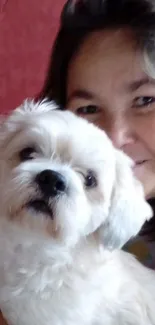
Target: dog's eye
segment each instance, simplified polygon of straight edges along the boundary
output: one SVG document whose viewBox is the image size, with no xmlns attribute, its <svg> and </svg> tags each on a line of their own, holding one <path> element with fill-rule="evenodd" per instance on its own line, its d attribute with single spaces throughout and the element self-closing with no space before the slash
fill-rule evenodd
<svg viewBox="0 0 155 325">
<path fill-rule="evenodd" d="M 96 177 L 92 171 L 89 171 L 86 177 L 85 178 L 85 186 L 88 188 L 96 187 L 97 185 L 97 181 Z"/>
<path fill-rule="evenodd" d="M 22 149 L 19 154 L 20 160 L 20 161 L 25 162 L 23 161 L 34 159 L 34 155 L 36 151 L 35 152 L 35 148 L 31 147 L 27 147 L 23 149 Z"/>
</svg>

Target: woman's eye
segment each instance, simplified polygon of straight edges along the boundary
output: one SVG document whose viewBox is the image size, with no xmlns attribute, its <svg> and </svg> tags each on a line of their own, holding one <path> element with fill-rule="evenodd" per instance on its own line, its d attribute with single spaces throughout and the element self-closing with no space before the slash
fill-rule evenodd
<svg viewBox="0 0 155 325">
<path fill-rule="evenodd" d="M 19 152 L 19 157 L 21 162 L 24 162 L 25 161 L 34 159 L 36 157 L 34 157 L 36 152 L 35 148 L 31 147 L 27 147 L 23 149 Z"/>
<path fill-rule="evenodd" d="M 137 107 L 141 108 L 145 107 L 149 107 L 152 103 L 155 103 L 155 97 L 144 96 L 142 97 L 137 97 L 134 101 L 134 106 Z"/>
<path fill-rule="evenodd" d="M 85 186 L 88 188 L 93 188 L 97 186 L 97 181 L 96 177 L 92 171 L 89 171 L 85 178 Z"/>
<path fill-rule="evenodd" d="M 84 115 L 89 114 L 87 115 L 95 114 L 99 112 L 99 107 L 98 107 L 95 105 L 89 105 L 85 106 L 82 106 L 78 108 L 77 108 L 76 112 L 80 115 Z"/>
</svg>

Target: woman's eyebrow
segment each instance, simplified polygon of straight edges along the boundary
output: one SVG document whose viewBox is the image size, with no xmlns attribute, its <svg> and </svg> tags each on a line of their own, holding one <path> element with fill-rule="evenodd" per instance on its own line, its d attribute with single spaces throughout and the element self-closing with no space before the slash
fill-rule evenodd
<svg viewBox="0 0 155 325">
<path fill-rule="evenodd" d="M 85 89 L 79 88 L 77 89 L 76 89 L 72 92 L 71 93 L 68 97 L 68 101 L 72 101 L 71 100 L 76 98 L 79 99 L 91 100 L 95 98 L 95 94 L 92 94 L 94 93 L 90 91 Z"/>
<path fill-rule="evenodd" d="M 133 81 L 125 85 L 125 89 L 130 92 L 132 92 L 136 91 L 141 87 L 145 85 L 154 85 L 155 87 L 155 80 L 151 78 L 147 77 L 143 77 L 145 78 L 142 78 L 138 80 Z"/>
<path fill-rule="evenodd" d="M 124 87 L 126 91 L 131 92 L 137 91 L 139 88 L 145 85 L 151 85 L 155 86 L 155 80 L 151 78 L 147 77 L 143 77 L 137 80 L 134 80 L 130 82 L 125 84 L 125 87 Z M 74 90 L 73 90 L 70 95 L 69 95 L 67 100 L 70 101 L 74 99 L 80 99 L 91 100 L 96 98 L 95 94 L 93 92 L 83 88 L 78 88 Z"/>
</svg>

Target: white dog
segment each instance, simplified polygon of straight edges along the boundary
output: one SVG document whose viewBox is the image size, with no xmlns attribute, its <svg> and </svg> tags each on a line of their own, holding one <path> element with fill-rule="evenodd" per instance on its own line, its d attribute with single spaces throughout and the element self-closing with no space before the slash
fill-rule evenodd
<svg viewBox="0 0 155 325">
<path fill-rule="evenodd" d="M 0 308 L 9 325 L 138 325 L 144 325 L 155 324 L 155 273 L 139 264 L 133 256 L 119 249 L 133 236 L 137 234 L 145 221 L 151 217 L 152 211 L 144 199 L 143 191 L 138 181 L 133 177 L 132 168 L 132 162 L 122 153 L 116 150 L 104 132 L 93 125 L 69 112 L 56 110 L 53 103 L 49 104 L 45 102 L 35 104 L 33 101 L 26 101 L 23 105 L 13 112 L 11 116 L 6 119 L 0 129 L 0 149 L 1 155 L 0 168 Z"/>
</svg>

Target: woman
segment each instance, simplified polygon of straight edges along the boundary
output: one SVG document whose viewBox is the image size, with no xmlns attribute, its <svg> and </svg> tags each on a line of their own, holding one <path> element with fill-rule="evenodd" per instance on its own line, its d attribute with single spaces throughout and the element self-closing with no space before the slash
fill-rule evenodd
<svg viewBox="0 0 155 325">
<path fill-rule="evenodd" d="M 41 96 L 53 99 L 62 107 L 66 107 L 103 128 L 111 139 L 116 147 L 122 150 L 133 159 L 135 163 L 134 172 L 143 184 L 146 197 L 154 207 L 155 189 L 155 61 L 155 5 L 153 0 L 72 0 L 67 2 L 62 13 L 60 29 L 57 36 L 52 54 L 46 81 Z M 155 268 L 155 259 L 149 255 L 148 246 L 138 240 L 128 248 L 149 266 Z M 153 218 L 151 222 L 143 231 L 151 237 L 155 236 L 155 222 Z"/>
</svg>

